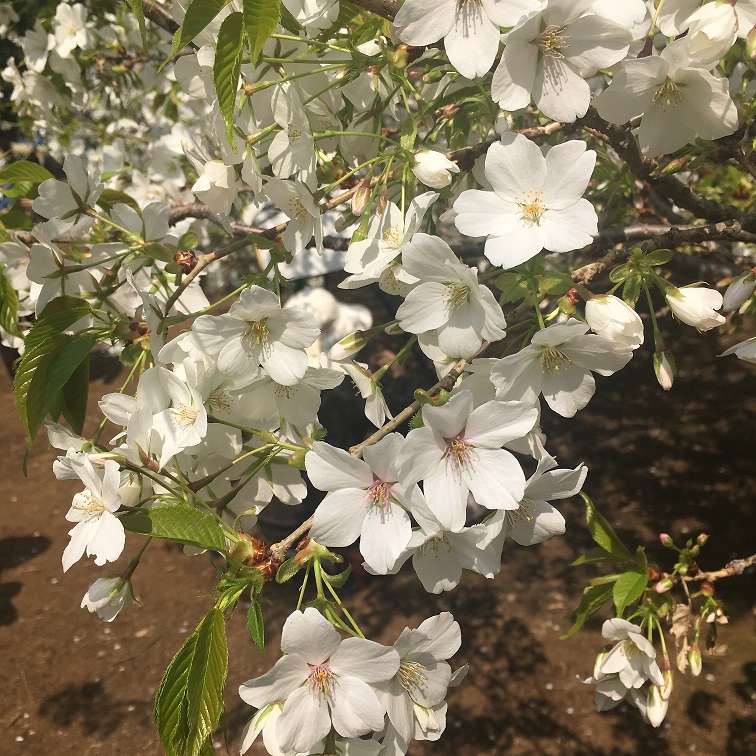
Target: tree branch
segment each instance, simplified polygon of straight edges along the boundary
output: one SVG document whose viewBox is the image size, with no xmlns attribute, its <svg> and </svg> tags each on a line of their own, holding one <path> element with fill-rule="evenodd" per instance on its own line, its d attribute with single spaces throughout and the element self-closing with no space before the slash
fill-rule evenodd
<svg viewBox="0 0 756 756">
<path fill-rule="evenodd" d="M 173 36 L 179 28 L 179 26 L 165 7 L 157 3 L 156 0 L 142 0 L 142 6 L 145 17 L 149 19 L 158 26 Z"/>
<path fill-rule="evenodd" d="M 756 565 L 756 554 L 746 558 L 732 560 L 723 568 L 719 570 L 707 572 L 702 571 L 698 572 L 693 575 L 685 575 L 683 579 L 688 582 L 695 581 L 712 581 L 736 575 L 741 575 L 750 567 Z"/>
<path fill-rule="evenodd" d="M 391 21 L 393 21 L 401 6 L 396 0 L 350 0 L 351 3 L 364 9 L 370 11 Z"/>
</svg>

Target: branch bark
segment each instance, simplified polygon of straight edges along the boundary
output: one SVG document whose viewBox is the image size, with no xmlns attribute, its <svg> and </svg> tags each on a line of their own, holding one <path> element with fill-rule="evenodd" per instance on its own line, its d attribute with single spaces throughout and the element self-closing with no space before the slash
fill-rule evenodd
<svg viewBox="0 0 756 756">
<path fill-rule="evenodd" d="M 756 565 L 756 554 L 746 558 L 732 560 L 723 568 L 719 570 L 706 572 L 702 571 L 698 572 L 694 575 L 688 575 L 684 576 L 684 581 L 689 582 L 712 581 L 737 575 L 741 575 L 749 568 Z"/>
<path fill-rule="evenodd" d="M 351 3 L 364 9 L 370 11 L 391 21 L 393 21 L 401 6 L 401 4 L 395 0 L 350 0 Z"/>
</svg>

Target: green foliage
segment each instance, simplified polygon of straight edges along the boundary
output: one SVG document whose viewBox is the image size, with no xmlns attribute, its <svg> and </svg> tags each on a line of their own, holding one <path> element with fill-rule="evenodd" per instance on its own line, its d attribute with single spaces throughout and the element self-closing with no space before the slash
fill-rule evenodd
<svg viewBox="0 0 756 756">
<path fill-rule="evenodd" d="M 122 524 L 127 531 L 139 533 L 196 547 L 221 552 L 226 552 L 226 542 L 223 533 L 215 519 L 192 506 L 187 504 L 172 504 L 159 506 L 130 513 L 122 518 Z"/>
<path fill-rule="evenodd" d="M 144 13 L 141 0 L 126 0 L 130 8 L 137 18 L 137 21 L 143 46 L 146 48 L 148 43 L 146 29 Z"/>
<path fill-rule="evenodd" d="M 281 17 L 281 0 L 243 0 L 243 12 L 244 30 L 250 52 L 250 59 L 253 64 L 257 63 L 265 43 L 275 31 Z"/>
<path fill-rule="evenodd" d="M 614 558 L 614 561 L 625 562 L 631 562 L 633 558 L 631 554 L 624 545 L 606 520 L 598 511 L 589 497 L 582 493 L 581 494 L 586 506 L 586 517 L 588 529 L 594 541 Z"/>
<path fill-rule="evenodd" d="M 253 589 L 250 593 L 250 605 L 247 615 L 247 628 L 251 638 L 262 652 L 265 653 L 264 636 L 264 624 L 262 610 L 258 597 Z"/>
<path fill-rule="evenodd" d="M 207 743 L 223 712 L 223 692 L 228 666 L 228 652 L 223 614 L 219 609 L 215 608 L 209 612 L 182 646 L 164 674 L 156 695 L 154 713 L 160 742 L 168 756 L 199 756 L 208 752 Z"/>
<path fill-rule="evenodd" d="M 192 42 L 208 25 L 231 0 L 192 0 L 186 12 L 183 23 L 174 36 L 172 43 L 172 49 L 168 61 L 181 49 Z"/>
<path fill-rule="evenodd" d="M 129 195 L 124 192 L 115 189 L 105 188 L 101 194 L 96 203 L 99 206 L 109 213 L 115 205 L 120 203 L 128 205 L 141 216 L 141 209 L 136 201 Z"/>
<path fill-rule="evenodd" d="M 285 561 L 280 566 L 276 574 L 276 582 L 281 583 L 286 582 L 296 575 L 301 570 L 304 565 L 297 562 L 295 557 L 294 557 Z"/>
<path fill-rule="evenodd" d="M 588 617 L 597 611 L 612 598 L 613 592 L 613 583 L 607 583 L 605 584 L 592 585 L 585 588 L 579 605 L 576 611 L 576 620 L 571 629 L 560 638 L 562 639 L 569 638 L 581 628 Z"/>
<path fill-rule="evenodd" d="M 24 160 L 20 160 L 11 163 L 0 171 L 0 184 L 14 184 L 22 182 L 25 183 L 38 184 L 53 177 L 52 174 L 39 164 Z M 2 191 L 7 194 L 7 189 Z"/>
<path fill-rule="evenodd" d="M 619 576 L 613 585 L 613 598 L 616 609 L 617 615 L 621 617 L 626 607 L 637 600 L 643 593 L 648 583 L 648 578 L 647 573 L 641 573 L 634 571 L 628 571 Z"/>
<path fill-rule="evenodd" d="M 28 436 L 30 446 L 44 418 L 55 404 L 64 400 L 64 393 L 74 393 L 73 388 L 63 392 L 70 378 L 74 381 L 74 387 L 81 387 L 82 373 L 77 373 L 97 339 L 83 334 L 70 335 L 63 332 L 91 312 L 90 306 L 82 299 L 65 296 L 52 300 L 43 310 L 25 340 L 25 350 L 14 379 L 14 392 L 17 409 Z M 76 417 L 81 417 L 81 409 L 71 413 Z"/>
<path fill-rule="evenodd" d="M 234 123 L 233 119 L 242 58 L 244 27 L 242 12 L 235 12 L 226 17 L 219 29 L 213 71 L 214 83 L 220 109 L 226 125 L 226 131 L 229 143 L 233 146 L 235 142 L 233 129 Z"/>
<path fill-rule="evenodd" d="M 16 292 L 10 282 L 3 274 L 1 266 L 0 269 L 0 325 L 5 331 L 14 336 L 20 336 L 18 324 L 18 297 Z"/>
</svg>

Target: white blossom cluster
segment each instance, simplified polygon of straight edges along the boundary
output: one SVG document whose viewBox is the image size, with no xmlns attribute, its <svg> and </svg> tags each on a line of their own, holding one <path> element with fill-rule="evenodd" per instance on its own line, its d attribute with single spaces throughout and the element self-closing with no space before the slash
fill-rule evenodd
<svg viewBox="0 0 756 756">
<path fill-rule="evenodd" d="M 39 183 L 30 238 L 16 232 L 0 245 L 2 272 L 18 296 L 19 334 L 0 330 L 3 343 L 21 349 L 33 320 L 60 296 L 81 298 L 92 310 L 64 330 L 134 350 L 132 383 L 99 401 L 113 437 L 83 438 L 49 420 L 49 441 L 61 451 L 54 474 L 83 483 L 66 517 L 74 526 L 62 559 L 65 572 L 86 554 L 100 566 L 119 559 L 126 545 L 123 515 L 184 500 L 199 510 L 213 510 L 230 549 L 274 498 L 288 506 L 303 502 L 309 483 L 324 494 L 308 531 L 315 543 L 334 550 L 357 542 L 368 572 L 393 575 L 409 561 L 429 594 L 453 590 L 467 569 L 491 578 L 499 572 L 506 538 L 526 547 L 565 532 L 565 519 L 551 502 L 576 495 L 584 485 L 586 466 L 559 467 L 540 428 L 541 402 L 567 419 L 586 406 L 596 390 L 596 378 L 622 370 L 644 341 L 644 325 L 634 308 L 614 294 L 577 289 L 585 306 L 541 311 L 523 340 L 490 285 L 494 275 L 518 275 L 550 252 L 569 257 L 594 243 L 600 218 L 588 197 L 598 155 L 581 139 L 560 139 L 549 148 L 509 128 L 528 107 L 563 125 L 585 116 L 591 103 L 606 122 L 629 125 L 648 159 L 737 131 L 738 108 L 718 62 L 756 24 L 756 1 L 720 2 L 630 0 L 405 0 L 390 29 L 352 46 L 346 35 L 323 41 L 339 17 L 339 0 L 282 0 L 302 30 L 298 36 L 281 26 L 265 45 L 259 65 L 243 59 L 230 129 L 212 83 L 219 26 L 242 6 L 233 0 L 171 61 L 170 35 L 149 25 L 146 46 L 128 6 L 94 19 L 82 4 L 61 2 L 53 18 L 40 20 L 18 40 L 24 59 L 8 62 L 1 76 L 13 86 L 10 101 L 66 175 Z M 243 736 L 242 753 L 259 734 L 271 755 L 321 753 L 331 737 L 345 754 L 405 754 L 413 739 L 436 740 L 444 730 L 447 689 L 462 679 L 447 663 L 460 646 L 460 626 L 445 612 L 403 632 L 390 649 L 359 636 L 347 637 L 311 605 L 290 615 L 283 628 L 282 656 L 268 673 L 241 686 L 242 699 L 257 709 Z M 619 644 L 595 667 L 599 710 L 629 697 L 654 725 L 664 717 L 668 695 L 651 645 L 630 622 L 614 618 L 603 634 Z M 385 425 L 392 417 L 377 373 L 356 359 L 373 334 L 406 334 L 406 351 L 417 347 L 449 385 L 424 401 L 406 434 Z M 179 263 L 186 246 L 215 250 L 222 235 L 249 237 L 259 244 L 255 282 L 246 281 L 224 314 L 216 314 L 197 277 Z M 657 282 L 675 319 L 704 332 L 752 299 L 756 277 L 748 270 L 722 295 L 712 288 Z M 355 454 L 324 441 L 318 415 L 323 393 L 349 377 L 379 435 Z M 396 303 L 395 318 L 374 328 L 366 308 L 344 309 L 327 293 L 281 297 L 281 285 L 299 264 L 305 275 L 340 270 L 342 290 L 376 285 Z M 494 115 L 464 136 L 481 158 L 469 173 L 431 124 L 435 100 L 448 107 L 482 88 Z M 133 599 L 129 573 L 95 581 L 81 604 L 110 622 Z M 463 258 L 435 231 L 443 220 L 461 237 L 484 240 L 478 259 Z M 657 376 L 664 389 L 672 385 L 675 366 L 657 344 Z M 726 351 L 756 364 L 754 339 Z M 329 235 L 351 239 L 342 257 L 328 248 Z M 189 2 L 173 2 L 172 11 L 180 25 Z M 489 345 L 501 342 L 496 358 L 480 356 Z M 429 64 L 423 75 L 410 76 L 416 62 Z"/>
</svg>

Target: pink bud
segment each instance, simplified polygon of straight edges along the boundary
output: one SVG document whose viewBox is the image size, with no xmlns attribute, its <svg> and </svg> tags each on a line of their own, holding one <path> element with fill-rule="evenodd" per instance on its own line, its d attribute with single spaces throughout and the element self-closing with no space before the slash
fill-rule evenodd
<svg viewBox="0 0 756 756">
<path fill-rule="evenodd" d="M 670 535 L 666 533 L 660 533 L 659 538 L 662 546 L 669 548 L 673 547 L 674 545 L 673 541 Z"/>
<path fill-rule="evenodd" d="M 664 578 L 655 584 L 654 589 L 657 593 L 661 594 L 667 592 L 673 587 L 674 583 L 669 577 Z"/>
</svg>

